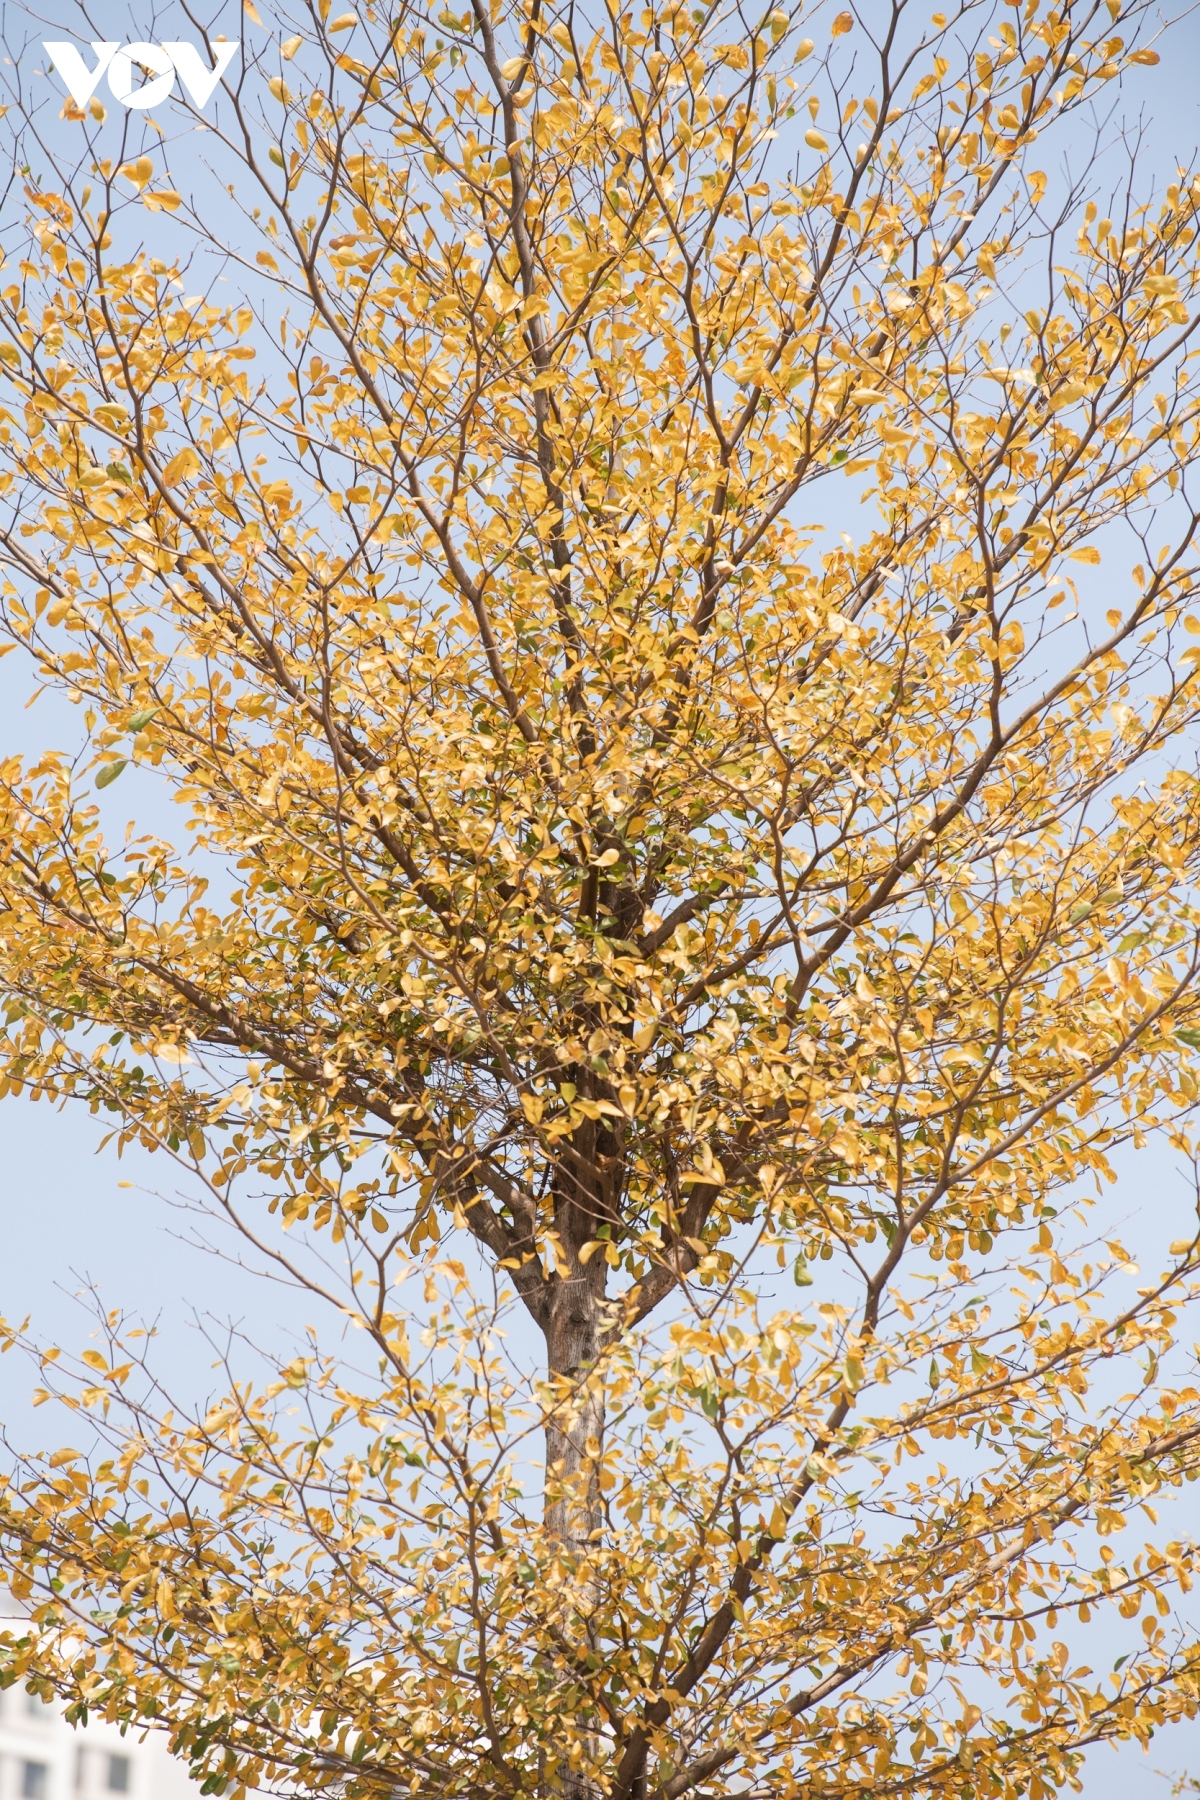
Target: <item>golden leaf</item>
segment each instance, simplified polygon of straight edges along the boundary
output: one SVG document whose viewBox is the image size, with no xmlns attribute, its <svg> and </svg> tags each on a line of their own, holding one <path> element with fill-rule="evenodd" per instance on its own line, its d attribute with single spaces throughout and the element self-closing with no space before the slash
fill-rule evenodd
<svg viewBox="0 0 1200 1800">
<path fill-rule="evenodd" d="M 198 452 L 192 446 L 185 446 L 169 460 L 162 472 L 162 483 L 167 489 L 172 488 L 199 472 L 201 464 Z"/>
<path fill-rule="evenodd" d="M 153 161 L 147 156 L 143 156 L 121 166 L 120 173 L 141 191 L 153 176 Z"/>
</svg>

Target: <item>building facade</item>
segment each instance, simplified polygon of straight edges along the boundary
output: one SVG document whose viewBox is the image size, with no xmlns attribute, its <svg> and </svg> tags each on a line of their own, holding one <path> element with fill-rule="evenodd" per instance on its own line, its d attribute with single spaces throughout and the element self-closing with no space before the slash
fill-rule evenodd
<svg viewBox="0 0 1200 1800">
<path fill-rule="evenodd" d="M 118 1728 L 101 1721 L 76 1729 L 67 1723 L 58 1704 L 46 1704 L 19 1685 L 0 1693 L 0 1800 L 192 1800 L 196 1793 L 182 1764 L 170 1755 L 164 1740 L 155 1732 L 143 1740 L 131 1733 L 123 1737 Z"/>
</svg>

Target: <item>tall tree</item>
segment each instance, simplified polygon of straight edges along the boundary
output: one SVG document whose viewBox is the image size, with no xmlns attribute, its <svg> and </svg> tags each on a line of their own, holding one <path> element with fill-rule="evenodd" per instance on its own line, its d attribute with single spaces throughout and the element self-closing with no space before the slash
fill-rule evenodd
<svg viewBox="0 0 1200 1800">
<path fill-rule="evenodd" d="M 2 765 L 0 953 L 5 1092 L 90 1106 L 119 1137 L 172 1155 L 264 1269 L 318 1293 L 371 1351 L 363 1368 L 336 1336 L 195 1411 L 161 1396 L 145 1344 L 113 1313 L 81 1361 L 38 1349 L 46 1387 L 91 1418 L 96 1448 L 22 1461 L 1 1494 L 0 1545 L 30 1626 L 9 1635 L 2 1674 L 132 1727 L 164 1723 L 210 1793 L 263 1785 L 355 1796 L 1043 1795 L 1073 1780 L 1089 1743 L 1149 1733 L 1197 1707 L 1200 1654 L 1172 1609 L 1196 1556 L 1169 1528 L 1123 1552 L 1110 1541 L 1200 1468 L 1200 1397 L 1172 1353 L 1200 1262 L 1194 1218 L 1140 1286 L 1119 1242 L 1084 1243 L 1087 1184 L 1156 1129 L 1190 1155 L 1200 991 L 1196 504 L 1199 177 L 1106 193 L 1110 162 L 1047 180 L 1142 48 L 1143 5 L 968 1 L 927 21 L 905 0 L 836 13 L 659 0 L 640 13 L 509 0 L 330 16 L 321 0 L 184 135 L 88 111 L 18 112 L 26 202 L 2 295 L 3 629 L 34 677 L 79 703 L 85 745 Z M 1102 1606 L 1137 1624 L 1112 1677 L 1086 1667 L 1076 1627 Z M 179 801 L 183 848 L 141 824 L 119 839 L 134 764 L 137 809 Z"/>
</svg>

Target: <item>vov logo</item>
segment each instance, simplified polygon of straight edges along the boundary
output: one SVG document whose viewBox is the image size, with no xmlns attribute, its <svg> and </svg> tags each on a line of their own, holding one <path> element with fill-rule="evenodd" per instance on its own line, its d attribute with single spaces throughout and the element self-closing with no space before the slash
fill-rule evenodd
<svg viewBox="0 0 1200 1800">
<path fill-rule="evenodd" d="M 214 43 L 215 65 L 208 69 L 195 46 L 189 42 L 137 43 L 93 42 L 91 47 L 97 58 L 96 67 L 89 71 L 77 46 L 68 42 L 45 42 L 43 46 L 78 109 L 83 112 L 105 73 L 112 96 L 128 109 L 145 110 L 168 99 L 177 75 L 197 109 L 205 105 L 239 49 L 239 39 Z M 152 78 L 135 87 L 134 65 L 150 73 Z"/>
</svg>

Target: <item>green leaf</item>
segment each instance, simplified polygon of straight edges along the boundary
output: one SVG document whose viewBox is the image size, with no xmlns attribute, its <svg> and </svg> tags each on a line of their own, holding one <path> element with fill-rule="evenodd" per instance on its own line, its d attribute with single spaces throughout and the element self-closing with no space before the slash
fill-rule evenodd
<svg viewBox="0 0 1200 1800">
<path fill-rule="evenodd" d="M 156 715 L 158 708 L 147 708 L 137 712 L 128 720 L 128 730 L 138 732 L 144 729 Z"/>
<path fill-rule="evenodd" d="M 805 1287 L 813 1285 L 813 1279 L 809 1271 L 803 1255 L 798 1255 L 795 1262 L 793 1272 L 793 1279 L 796 1287 Z"/>
<path fill-rule="evenodd" d="M 103 789 L 115 782 L 127 766 L 127 759 L 120 759 L 103 767 L 96 777 L 95 783 L 96 789 Z"/>
<path fill-rule="evenodd" d="M 1181 1028 L 1174 1033 L 1175 1037 L 1190 1048 L 1200 1050 L 1200 1030 L 1193 1028 Z"/>
</svg>

